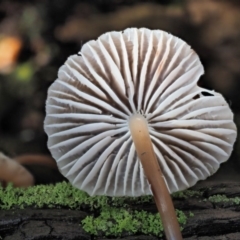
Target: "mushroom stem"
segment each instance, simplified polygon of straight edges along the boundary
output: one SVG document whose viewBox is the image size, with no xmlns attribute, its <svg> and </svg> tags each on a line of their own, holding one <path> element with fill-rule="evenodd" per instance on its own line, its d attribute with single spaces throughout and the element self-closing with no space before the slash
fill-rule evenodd
<svg viewBox="0 0 240 240">
<path fill-rule="evenodd" d="M 154 152 L 153 147 L 149 133 L 148 129 L 148 125 L 146 120 L 141 114 L 135 114 L 130 117 L 129 122 L 129 126 L 134 144 L 136 149 L 137 154 L 140 160 L 147 178 L 151 187 L 155 200 L 163 225 L 167 240 L 181 240 L 182 236 L 180 230 L 172 200 L 166 185 L 163 174 L 157 160 L 156 156 Z"/>
</svg>

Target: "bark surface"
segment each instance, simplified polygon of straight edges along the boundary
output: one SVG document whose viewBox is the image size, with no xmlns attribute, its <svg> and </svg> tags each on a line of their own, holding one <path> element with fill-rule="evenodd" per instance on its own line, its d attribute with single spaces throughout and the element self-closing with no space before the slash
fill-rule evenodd
<svg viewBox="0 0 240 240">
<path fill-rule="evenodd" d="M 202 196 L 195 196 L 184 199 L 179 197 L 174 199 L 174 204 L 176 208 L 183 211 L 187 214 L 191 212 L 193 216 L 189 218 L 182 232 L 184 239 L 210 240 L 240 239 L 240 205 L 237 201 L 240 194 L 240 183 L 228 183 L 214 184 L 208 183 L 207 186 L 201 184 L 193 189 L 202 191 Z M 42 239 L 51 240 L 55 239 L 68 240 L 75 240 L 80 239 L 85 240 L 96 239 L 100 240 L 107 239 L 115 239 L 102 237 L 95 238 L 83 230 L 80 224 L 82 220 L 90 213 L 78 210 L 58 209 L 20 209 L 16 210 L 0 210 L 0 239 L 7 240 L 38 240 Z M 133 240 L 156 240 L 161 238 L 150 236 L 137 235 L 135 236 L 128 236 L 120 239 Z M 146 204 L 142 205 L 135 205 L 134 208 L 141 209 L 151 212 L 157 212 L 157 207 L 153 204 Z M 215 202 L 209 197 L 218 195 L 225 196 L 223 201 Z"/>
</svg>

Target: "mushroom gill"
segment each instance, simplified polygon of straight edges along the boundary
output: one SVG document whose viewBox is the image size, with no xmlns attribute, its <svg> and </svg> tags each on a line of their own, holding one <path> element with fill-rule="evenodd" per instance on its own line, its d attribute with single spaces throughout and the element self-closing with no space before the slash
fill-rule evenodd
<svg viewBox="0 0 240 240">
<path fill-rule="evenodd" d="M 158 177 L 156 171 L 154 175 L 170 193 L 186 189 L 194 185 L 198 180 L 202 180 L 216 172 L 222 162 L 226 161 L 231 154 L 236 137 L 236 127 L 233 121 L 233 114 L 221 94 L 199 87 L 197 83 L 200 77 L 204 72 L 203 67 L 196 53 L 184 41 L 161 30 L 156 30 L 129 28 L 122 32 L 111 32 L 101 35 L 97 40 L 90 41 L 83 45 L 82 50 L 77 54 L 69 57 L 58 73 L 58 79 L 49 87 L 46 105 L 46 115 L 44 127 L 48 137 L 48 147 L 61 172 L 74 186 L 87 192 L 91 195 L 126 196 L 136 196 L 154 194 L 155 200 L 160 186 L 154 186 L 143 163 L 144 154 L 139 150 L 139 146 L 146 146 L 140 142 L 145 140 L 140 136 L 134 135 L 136 120 L 142 121 L 140 125 L 145 127 L 145 133 L 149 135 L 148 147 L 151 157 L 148 161 L 160 166 L 161 172 Z M 171 237 L 171 231 L 167 230 L 167 239 L 182 239 L 178 229 Z M 171 224 L 166 224 L 166 228 L 171 228 Z M 162 205 L 156 201 L 158 207 Z M 169 196 L 167 202 L 171 200 Z"/>
</svg>

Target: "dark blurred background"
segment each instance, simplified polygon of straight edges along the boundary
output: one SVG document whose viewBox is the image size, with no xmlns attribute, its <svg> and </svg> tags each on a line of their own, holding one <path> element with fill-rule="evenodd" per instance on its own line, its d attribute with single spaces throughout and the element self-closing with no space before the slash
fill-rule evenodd
<svg viewBox="0 0 240 240">
<path fill-rule="evenodd" d="M 45 102 L 48 87 L 56 79 L 58 69 L 70 55 L 77 53 L 85 42 L 91 39 L 95 39 L 104 32 L 114 30 L 122 30 L 128 27 L 146 27 L 152 29 L 160 29 L 165 30 L 181 38 L 191 45 L 199 55 L 206 72 L 199 82 L 202 87 L 213 89 L 223 94 L 235 114 L 235 122 L 239 126 L 240 118 L 240 103 L 239 99 L 240 91 L 240 0 L 158 0 L 153 1 L 133 0 L 53 0 L 46 1 L 26 0 L 18 1 L 0 0 L 0 150 L 11 156 L 15 156 L 24 153 L 48 153 L 46 145 L 47 138 L 43 130 L 43 123 L 45 112 Z M 240 167 L 238 155 L 240 146 L 237 142 L 231 158 L 221 169 L 214 178 L 229 180 L 233 179 L 240 180 Z"/>
</svg>

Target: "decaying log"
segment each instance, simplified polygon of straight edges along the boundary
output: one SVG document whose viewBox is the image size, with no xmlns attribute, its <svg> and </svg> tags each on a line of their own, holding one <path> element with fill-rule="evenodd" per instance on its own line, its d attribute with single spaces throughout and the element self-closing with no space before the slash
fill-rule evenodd
<svg viewBox="0 0 240 240">
<path fill-rule="evenodd" d="M 64 209 L 25 209 L 21 210 L 0 210 L 0 236 L 5 240 L 15 240 L 38 239 L 78 239 L 87 240 L 91 239 L 89 234 L 85 233 L 79 225 L 82 219 L 86 217 L 87 214 L 81 211 L 70 210 Z"/>
<path fill-rule="evenodd" d="M 185 226 L 182 232 L 184 239 L 190 240 L 191 239 L 205 240 L 240 239 L 240 199 L 236 198 L 240 196 L 240 183 L 232 183 L 210 184 L 206 185 L 199 185 L 193 189 L 201 192 L 200 196 L 194 196 L 186 198 L 174 197 L 174 203 L 176 208 L 183 211 L 187 214 L 191 213 L 191 217 L 189 217 Z M 80 224 L 82 220 L 90 213 L 78 210 L 58 209 L 31 209 L 3 210 L 0 211 L 0 239 L 7 240 L 24 240 L 29 239 L 34 240 L 45 239 L 49 240 L 51 239 L 74 240 L 78 239 L 87 240 L 94 239 L 103 240 L 103 237 L 95 238 L 83 230 Z M 149 236 L 137 235 L 139 236 L 131 236 L 120 238 L 130 240 L 156 240 L 160 238 Z M 156 206 L 152 204 L 137 205 L 133 207 L 152 212 L 157 212 Z M 226 196 L 224 201 L 212 201 L 209 197 L 219 195 Z M 236 199 L 233 201 L 225 200 L 228 198 Z"/>
</svg>

